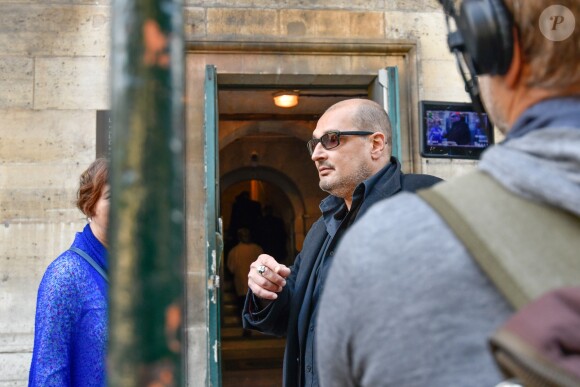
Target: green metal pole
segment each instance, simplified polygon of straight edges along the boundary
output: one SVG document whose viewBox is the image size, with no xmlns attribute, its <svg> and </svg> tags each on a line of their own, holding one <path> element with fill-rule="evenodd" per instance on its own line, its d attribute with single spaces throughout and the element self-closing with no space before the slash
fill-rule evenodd
<svg viewBox="0 0 580 387">
<path fill-rule="evenodd" d="M 180 1 L 128 0 L 114 0 L 112 8 L 113 21 L 112 42 L 112 106 L 111 207 L 109 232 L 111 284 L 110 291 L 110 323 L 108 360 L 108 386 L 175 386 L 183 384 L 184 364 L 182 360 L 185 343 L 182 337 L 184 322 L 184 195 L 184 122 L 183 118 L 184 60 L 182 17 L 182 5 Z"/>
</svg>

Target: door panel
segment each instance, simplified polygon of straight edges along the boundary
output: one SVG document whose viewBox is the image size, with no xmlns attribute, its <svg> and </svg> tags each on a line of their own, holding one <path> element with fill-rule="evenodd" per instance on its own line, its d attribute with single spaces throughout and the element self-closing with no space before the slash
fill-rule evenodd
<svg viewBox="0 0 580 387">
<path fill-rule="evenodd" d="M 401 141 L 401 134 L 399 98 L 399 81 L 398 68 L 394 66 L 392 67 L 387 67 L 378 71 L 378 75 L 369 91 L 370 98 L 380 104 L 388 112 L 392 127 L 392 155 L 396 157 L 403 164 L 403 159 Z"/>
<path fill-rule="evenodd" d="M 207 64 L 205 83 L 205 118 L 204 123 L 205 145 L 204 149 L 205 159 L 205 187 L 206 193 L 205 212 L 206 216 L 205 223 L 207 242 L 207 277 L 208 291 L 206 300 L 208 317 L 208 378 L 209 386 L 216 387 L 221 387 L 221 349 L 220 326 L 220 275 L 219 277 L 223 249 L 222 226 L 220 217 L 219 188 L 219 158 L 217 92 L 217 72 L 215 66 Z"/>
</svg>

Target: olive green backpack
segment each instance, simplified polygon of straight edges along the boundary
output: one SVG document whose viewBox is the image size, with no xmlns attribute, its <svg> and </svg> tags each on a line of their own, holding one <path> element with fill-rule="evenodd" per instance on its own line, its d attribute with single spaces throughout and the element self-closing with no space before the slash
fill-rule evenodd
<svg viewBox="0 0 580 387">
<path fill-rule="evenodd" d="M 429 204 L 444 220 L 465 246 L 480 267 L 504 296 L 517 310 L 550 291 L 566 287 L 580 285 L 580 217 L 555 207 L 537 203 L 518 196 L 507 190 L 484 172 L 478 171 L 418 192 L 419 196 Z M 537 353 L 531 354 L 519 346 L 513 346 L 510 339 L 497 334 L 491 340 L 495 358 L 506 374 L 526 381 L 526 385 L 561 386 L 580 385 L 580 379 L 561 371 L 558 366 L 535 361 Z"/>
</svg>

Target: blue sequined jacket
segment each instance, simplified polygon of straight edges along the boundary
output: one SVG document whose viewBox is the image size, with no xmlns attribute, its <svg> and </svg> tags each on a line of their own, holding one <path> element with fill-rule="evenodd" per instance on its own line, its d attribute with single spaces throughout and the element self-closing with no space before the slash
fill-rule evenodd
<svg viewBox="0 0 580 387">
<path fill-rule="evenodd" d="M 107 335 L 107 294 L 108 286 L 104 278 L 77 253 L 67 250 L 51 263 L 47 269 L 39 286 L 36 311 L 34 348 L 28 386 L 105 386 L 105 362 Z M 96 238 L 87 224 L 81 233 L 77 233 L 72 245 L 84 251 L 107 272 L 107 250 Z"/>
</svg>

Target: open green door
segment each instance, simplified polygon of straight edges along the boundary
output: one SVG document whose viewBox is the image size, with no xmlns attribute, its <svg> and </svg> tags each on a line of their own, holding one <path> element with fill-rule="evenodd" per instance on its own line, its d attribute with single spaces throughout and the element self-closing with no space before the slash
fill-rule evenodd
<svg viewBox="0 0 580 387">
<path fill-rule="evenodd" d="M 208 353 L 208 386 L 215 387 L 221 387 L 221 351 L 220 328 L 220 294 L 219 290 L 220 280 L 219 273 L 223 250 L 222 227 L 220 215 L 219 190 L 219 154 L 218 131 L 217 87 L 216 68 L 212 65 L 207 65 L 205 81 L 205 119 L 204 123 L 205 143 L 204 151 L 205 155 L 205 187 L 206 191 L 205 214 L 205 226 L 207 241 L 207 250 L 206 254 L 207 264 L 207 299 Z"/>
<path fill-rule="evenodd" d="M 401 136 L 399 97 L 399 81 L 398 68 L 395 66 L 379 69 L 377 77 L 370 91 L 370 97 L 384 107 L 388 114 L 392 125 L 392 155 L 396 157 L 403 164 L 403 154 Z"/>
</svg>

